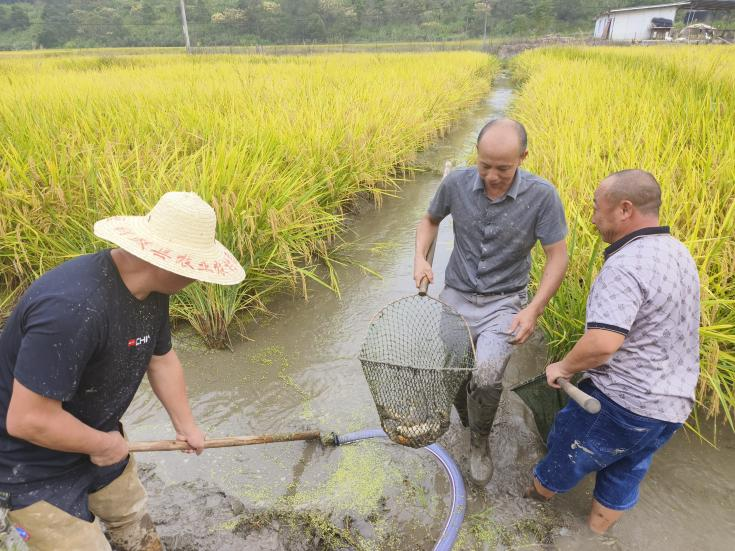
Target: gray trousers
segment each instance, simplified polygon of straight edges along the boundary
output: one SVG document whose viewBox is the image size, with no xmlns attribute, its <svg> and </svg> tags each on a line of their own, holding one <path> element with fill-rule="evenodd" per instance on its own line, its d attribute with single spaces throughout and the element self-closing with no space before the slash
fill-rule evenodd
<svg viewBox="0 0 735 551">
<path fill-rule="evenodd" d="M 476 347 L 476 368 L 472 377 L 460 390 L 454 402 L 464 426 L 469 426 L 472 431 L 484 435 L 490 434 L 502 391 L 502 378 L 514 346 L 508 342 L 510 336 L 508 332 L 513 318 L 527 303 L 527 291 L 497 296 L 488 296 L 462 292 L 446 286 L 439 295 L 440 300 L 454 307 L 467 323 Z"/>
</svg>

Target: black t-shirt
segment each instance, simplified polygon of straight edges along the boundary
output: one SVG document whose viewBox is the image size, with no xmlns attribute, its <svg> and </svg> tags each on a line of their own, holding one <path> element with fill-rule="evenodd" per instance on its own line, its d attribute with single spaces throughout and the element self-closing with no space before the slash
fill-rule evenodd
<svg viewBox="0 0 735 551">
<path fill-rule="evenodd" d="M 172 349 L 168 313 L 169 296 L 152 292 L 143 302 L 134 297 L 124 284 L 108 249 L 98 253 L 79 257 L 66 262 L 45 274 L 30 286 L 9 318 L 0 338 L 0 485 L 40 481 L 60 475 L 89 463 L 88 455 L 53 451 L 10 436 L 6 430 L 6 418 L 14 379 L 35 393 L 60 401 L 64 409 L 89 426 L 102 431 L 116 430 L 120 419 L 130 404 L 148 367 L 152 355 L 162 355 Z"/>
</svg>

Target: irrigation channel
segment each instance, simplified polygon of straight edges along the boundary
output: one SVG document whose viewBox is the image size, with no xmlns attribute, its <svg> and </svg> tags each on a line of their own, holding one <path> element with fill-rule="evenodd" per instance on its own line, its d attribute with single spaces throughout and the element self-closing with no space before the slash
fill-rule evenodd
<svg viewBox="0 0 735 551">
<path fill-rule="evenodd" d="M 288 432 L 306 429 L 343 433 L 380 426 L 357 356 L 372 315 L 388 302 L 415 292 L 411 277 L 415 226 L 438 185 L 445 160 L 464 164 L 482 122 L 505 111 L 514 95 L 509 79 L 500 77 L 490 97 L 468 113 L 442 142 L 420 155 L 419 163 L 430 168 L 403 185 L 399 197 L 386 199 L 379 210 L 365 202 L 351 221 L 347 239 L 353 242 L 353 258 L 382 274 L 381 280 L 352 265 L 340 271 L 341 297 L 314 284 L 308 299 L 284 297 L 271 304 L 276 316 L 249 326 L 250 341 L 235 343 L 234 352 L 204 351 L 182 331 L 175 338 L 185 367 L 194 414 L 210 437 Z M 200 457 L 171 451 L 137 455 L 151 497 L 149 509 L 169 550 L 277 549 L 431 549 L 441 533 L 450 508 L 450 487 L 446 474 L 429 452 L 399 447 L 381 438 L 337 448 L 322 447 L 317 443 L 296 442 L 208 450 Z M 723 430 L 717 451 L 681 431 L 657 457 L 643 489 L 641 503 L 604 538 L 591 537 L 583 524 L 591 497 L 592 479 L 546 506 L 519 497 L 528 482 L 531 467 L 544 450 L 523 407 L 511 396 L 505 395 L 491 439 L 496 472 L 489 486 L 479 490 L 467 482 L 467 508 L 464 525 L 455 549 L 535 548 L 558 549 L 638 549 L 671 551 L 678 549 L 730 549 L 735 531 L 735 480 L 730 474 L 735 463 L 735 437 Z M 149 388 L 143 385 L 124 420 L 131 440 L 148 440 L 172 437 L 168 419 Z M 544 369 L 545 349 L 537 336 L 515 353 L 504 382 L 509 386 Z M 470 441 L 453 411 L 453 426 L 439 442 L 456 460 L 465 476 Z M 434 263 L 438 279 L 429 292 L 438 294 L 452 244 L 451 223 L 442 224 Z"/>
</svg>

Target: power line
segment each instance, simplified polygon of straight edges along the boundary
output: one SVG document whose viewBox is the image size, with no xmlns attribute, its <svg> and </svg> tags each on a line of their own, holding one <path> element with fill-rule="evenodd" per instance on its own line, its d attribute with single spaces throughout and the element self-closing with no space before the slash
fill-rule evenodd
<svg viewBox="0 0 735 551">
<path fill-rule="evenodd" d="M 106 27 L 113 26 L 136 27 L 159 27 L 174 28 L 178 27 L 179 23 L 175 21 L 168 23 L 132 23 L 121 21 L 117 23 L 108 22 L 106 23 L 92 23 L 55 20 L 57 21 L 49 20 L 43 20 L 44 23 L 66 25 L 71 24 L 76 27 Z M 192 25 L 199 25 L 204 23 L 193 22 Z"/>
</svg>

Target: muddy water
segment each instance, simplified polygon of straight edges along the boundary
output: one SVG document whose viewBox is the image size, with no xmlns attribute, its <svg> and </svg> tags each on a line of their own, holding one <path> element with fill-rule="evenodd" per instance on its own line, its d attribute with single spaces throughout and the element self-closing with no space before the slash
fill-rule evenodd
<svg viewBox="0 0 735 551">
<path fill-rule="evenodd" d="M 439 183 L 445 159 L 461 165 L 471 152 L 477 131 L 488 117 L 503 113 L 513 96 L 509 81 L 500 78 L 488 100 L 471 111 L 438 146 L 420 156 L 420 163 L 432 168 L 404 184 L 399 198 L 386 199 L 380 211 L 365 203 L 350 225 L 348 240 L 353 241 L 352 260 L 382 274 L 379 279 L 354 266 L 340 270 L 341 297 L 316 285 L 311 287 L 308 300 L 284 298 L 271 305 L 276 315 L 248 327 L 249 340 L 236 343 L 234 352 L 204 351 L 180 332 L 176 345 L 184 362 L 194 415 L 210 436 L 245 435 L 312 429 L 343 432 L 380 425 L 357 358 L 371 316 L 389 301 L 415 292 L 411 276 L 414 228 Z M 325 448 L 313 443 L 287 443 L 214 450 L 198 457 L 175 453 L 138 454 L 139 460 L 156 466 L 147 469 L 147 483 L 153 494 L 151 510 L 170 549 L 315 549 L 328 547 L 324 541 L 303 535 L 302 548 L 282 536 L 288 522 L 281 519 L 232 535 L 233 528 L 252 512 L 291 511 L 323 514 L 325 520 L 340 529 L 349 528 L 360 547 L 391 549 L 430 549 L 440 533 L 449 507 L 448 479 L 427 452 L 407 449 L 379 441 L 368 441 L 341 448 Z M 719 453 L 679 435 L 656 461 L 637 511 L 623 520 L 608 539 L 589 539 L 581 522 L 589 502 L 589 483 L 547 507 L 519 498 L 542 447 L 523 406 L 509 394 L 503 400 L 491 441 L 497 473 L 486 489 L 469 488 L 466 520 L 457 549 L 488 549 L 526 546 L 568 549 L 613 549 L 726 549 L 735 530 L 733 492 L 734 443 L 730 438 Z M 132 441 L 172 437 L 167 417 L 148 387 L 142 387 L 124 420 Z M 546 351 L 538 338 L 515 353 L 504 382 L 510 385 L 542 370 Z M 452 428 L 440 441 L 465 469 L 470 441 L 454 416 Z M 430 292 L 438 295 L 452 243 L 451 220 L 442 224 L 435 259 L 438 280 Z"/>
</svg>

